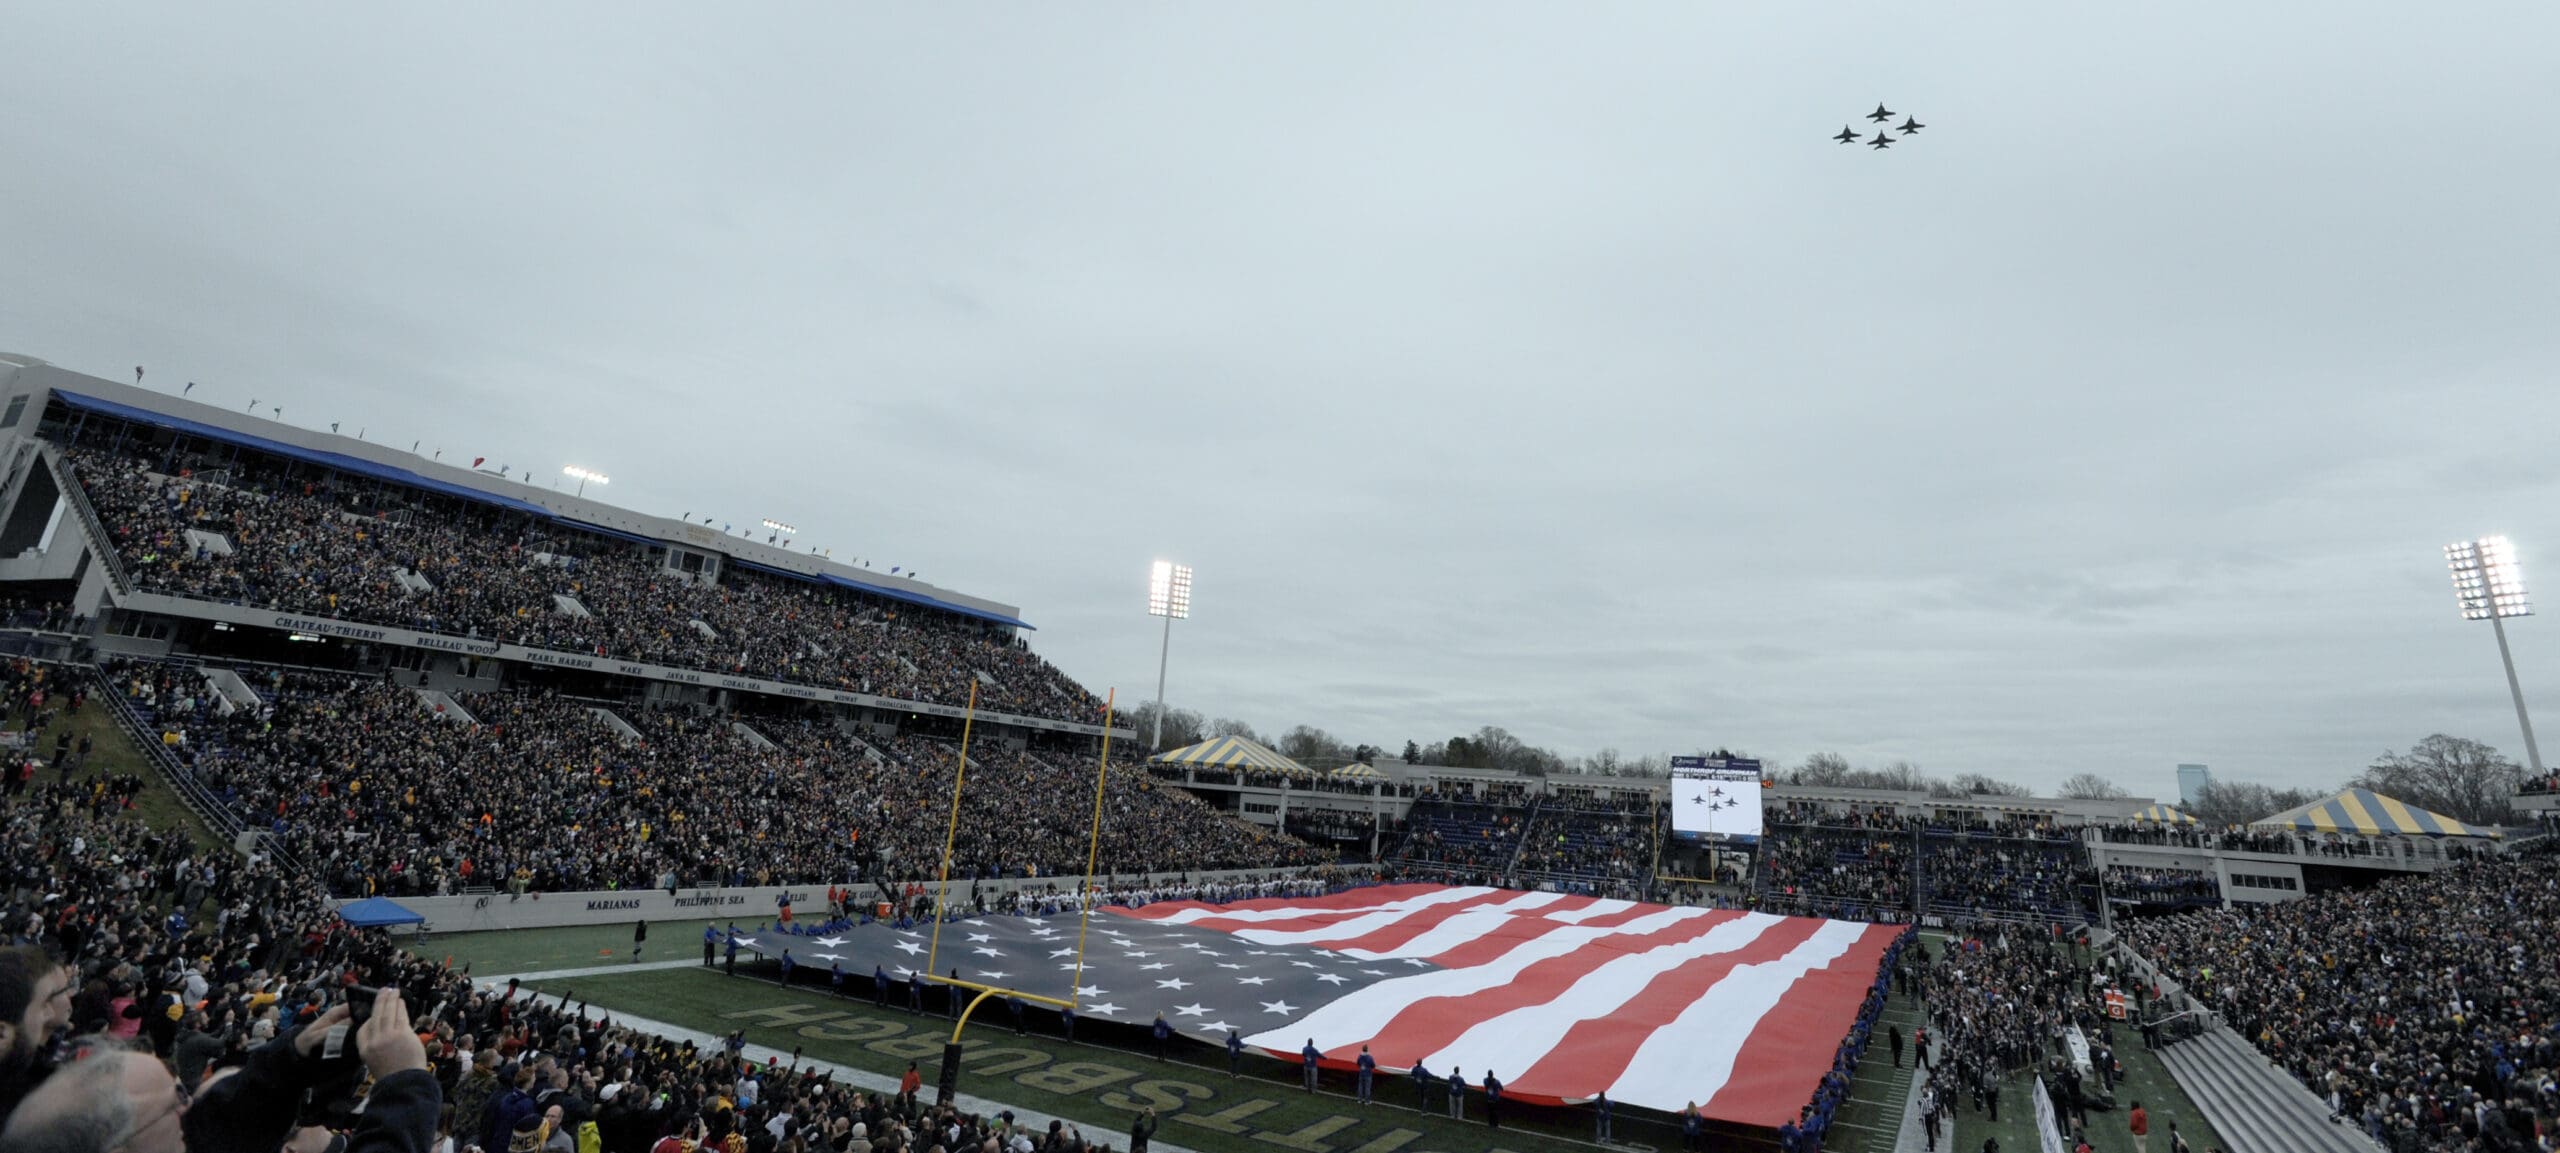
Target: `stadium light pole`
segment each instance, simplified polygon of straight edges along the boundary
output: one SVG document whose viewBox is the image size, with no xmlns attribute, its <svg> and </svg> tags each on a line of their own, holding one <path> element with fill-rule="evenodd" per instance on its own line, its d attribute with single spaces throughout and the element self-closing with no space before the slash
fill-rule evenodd
<svg viewBox="0 0 2560 1153">
<path fill-rule="evenodd" d="M 1152 751 L 1161 752 L 1166 676 L 1169 653 L 1170 630 L 1174 620 L 1188 618 L 1192 585 L 1192 569 L 1188 566 L 1160 560 L 1152 566 L 1149 590 L 1149 614 L 1164 618 L 1165 624 L 1160 653 L 1159 680 L 1151 745 Z"/>
<path fill-rule="evenodd" d="M 611 479 L 603 473 L 573 465 L 562 468 L 563 475 L 576 479 L 579 483 L 577 495 L 583 497 L 583 490 L 587 483 L 592 482 L 600 486 L 608 485 Z"/>
<path fill-rule="evenodd" d="M 2530 616 L 2532 611 L 2514 546 L 2506 536 L 2498 535 L 2446 545 L 2445 550 L 2463 619 L 2491 621 L 2511 696 L 2520 724 L 2532 773 L 2538 777 L 2545 774 L 2504 629 L 2503 619 Z"/>
<path fill-rule="evenodd" d="M 761 526 L 767 528 L 769 532 L 780 537 L 785 538 L 796 536 L 799 530 L 794 526 L 768 518 L 764 518 L 760 522 Z"/>
</svg>

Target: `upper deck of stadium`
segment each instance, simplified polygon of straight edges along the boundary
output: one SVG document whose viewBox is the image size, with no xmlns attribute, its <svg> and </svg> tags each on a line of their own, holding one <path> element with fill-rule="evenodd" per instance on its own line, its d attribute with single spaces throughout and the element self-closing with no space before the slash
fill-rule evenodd
<svg viewBox="0 0 2560 1153">
<path fill-rule="evenodd" d="M 32 357 L 0 353 L 0 451 L 8 463 L 0 494 L 0 581 L 68 582 L 68 601 L 129 639 L 155 640 L 153 631 L 117 627 L 136 618 L 192 621 L 217 630 L 264 630 L 709 690 L 751 692 L 941 716 L 959 716 L 973 679 L 982 689 L 981 714 L 1039 729 L 1099 735 L 1087 692 L 1029 653 L 1020 607 L 677 519 L 653 515 L 349 436 L 298 427 L 60 368 Z M 253 522 L 310 485 L 321 491 L 296 531 L 346 532 L 364 542 L 369 521 L 381 524 L 359 565 L 317 563 L 302 540 L 265 559 L 267 581 L 227 571 L 217 579 L 186 579 L 160 566 L 223 569 L 238 542 L 198 530 L 205 519 L 188 501 L 233 497 L 224 515 Z M 509 540 L 508 562 L 546 566 L 502 605 L 479 591 L 485 572 L 437 584 L 393 525 Z M 571 589 L 619 583 L 645 611 L 608 614 Z M 425 612 L 412 592 L 475 600 L 478 612 Z M 932 651 L 854 638 L 931 636 Z M 279 589 L 275 572 L 305 568 L 297 589 Z M 416 658 L 422 674 L 471 664 Z M 265 544 L 284 534 L 254 524 L 246 535 Z M 388 591 L 382 598 L 351 594 L 351 582 Z"/>
</svg>

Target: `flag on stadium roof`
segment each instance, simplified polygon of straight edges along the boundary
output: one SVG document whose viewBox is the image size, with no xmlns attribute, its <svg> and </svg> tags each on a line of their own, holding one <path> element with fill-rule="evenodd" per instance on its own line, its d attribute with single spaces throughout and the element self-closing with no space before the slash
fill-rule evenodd
<svg viewBox="0 0 2560 1153">
<path fill-rule="evenodd" d="M 1613 1102 L 1673 1112 L 1696 1100 L 1710 1117 L 1769 1128 L 1791 1120 L 1813 1096 L 1855 1020 L 1900 927 L 1479 887 L 1392 884 L 1309 898 L 1270 898 L 1219 905 L 1169 901 L 1096 914 L 1079 973 L 1076 918 L 989 915 L 944 924 L 937 967 L 971 981 L 1076 1001 L 1078 1019 L 1147 1027 L 1160 1012 L 1178 1032 L 1217 1045 L 1234 1029 L 1246 1044 L 1292 1061 L 1311 1040 L 1329 1068 L 1350 1069 L 1366 1044 L 1382 1071 L 1406 1073 L 1418 1062 L 1443 1079 L 1455 1068 L 1478 1083 L 1489 1070 L 1504 1079 L 1506 1096 L 1547 1104 L 1584 1102 L 1605 1091 Z M 739 938 L 740 949 L 773 957 L 789 947 L 804 979 L 826 980 L 830 965 L 842 965 L 852 993 L 868 994 L 876 965 L 901 984 L 932 950 L 930 922 L 903 929 L 878 922 L 824 936 L 762 932 Z"/>
<path fill-rule="evenodd" d="M 2299 832 L 2352 833 L 2367 835 L 2502 837 L 2502 832 L 2473 825 L 2361 788 L 2349 788 L 2334 796 L 2253 822 L 2255 827 L 2292 829 Z"/>
<path fill-rule="evenodd" d="M 1310 776 L 1312 771 L 1300 763 L 1257 742 L 1243 737 L 1224 736 L 1166 752 L 1152 758 L 1152 763 L 1245 771 L 1277 772 L 1296 776 Z"/>
</svg>

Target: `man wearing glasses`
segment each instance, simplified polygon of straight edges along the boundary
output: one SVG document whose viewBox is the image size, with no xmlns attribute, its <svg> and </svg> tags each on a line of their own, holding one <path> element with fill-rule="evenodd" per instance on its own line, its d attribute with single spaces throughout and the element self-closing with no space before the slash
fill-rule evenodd
<svg viewBox="0 0 2560 1153">
<path fill-rule="evenodd" d="M 296 1100 L 311 1082 L 331 1079 L 325 1048 L 333 1032 L 353 1019 L 348 1006 L 341 1003 L 293 1035 L 261 1048 L 240 1071 L 214 1080 L 194 1094 L 151 1055 L 103 1045 L 84 1052 L 26 1096 L 0 1132 L 0 1144 L 34 1153 L 273 1153 L 295 1132 L 295 1110 L 278 1107 L 278 1102 Z M 417 1153 L 432 1144 L 442 1096 L 397 988 L 378 992 L 366 1023 L 352 1031 L 355 1049 L 374 1082 L 364 1110 L 347 1140 L 347 1153 Z"/>
</svg>

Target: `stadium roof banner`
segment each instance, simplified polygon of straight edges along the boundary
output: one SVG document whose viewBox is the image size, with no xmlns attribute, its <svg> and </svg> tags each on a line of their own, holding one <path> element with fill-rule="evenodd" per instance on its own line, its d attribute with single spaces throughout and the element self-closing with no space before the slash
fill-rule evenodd
<svg viewBox="0 0 2560 1153">
<path fill-rule="evenodd" d="M 1151 763 L 1244 771 L 1276 772 L 1294 776 L 1312 776 L 1314 771 L 1294 760 L 1251 739 L 1226 735 L 1160 754 L 1152 759 Z"/>
<path fill-rule="evenodd" d="M 1175 1031 L 1219 1045 L 1233 1029 L 1243 1044 L 1292 1060 L 1311 1043 L 1327 1068 L 1352 1069 L 1366 1045 L 1382 1072 L 1405 1073 L 1418 1063 L 1444 1078 L 1455 1068 L 1478 1084 L 1488 1071 L 1505 1081 L 1505 1096 L 1542 1104 L 1583 1103 L 1606 1091 L 1610 1101 L 1671 1112 L 1695 1100 L 1711 1118 L 1770 1128 L 1794 1119 L 1820 1085 L 1903 927 L 1484 887 L 1404 884 L 1352 889 L 1321 897 L 1255 899 L 1224 904 L 1159 902 L 1095 917 L 1079 976 L 1074 917 L 968 917 L 945 927 L 960 943 L 941 962 L 962 978 L 1075 1000 L 1078 1017 L 1144 1026 L 1160 1013 Z M 834 931 L 741 934 L 738 948 L 770 958 L 788 949 L 797 965 L 868 978 L 876 966 L 901 982 L 922 963 L 929 926 L 874 922 Z"/>
<path fill-rule="evenodd" d="M 2256 828 L 2286 828 L 2301 832 L 2442 837 L 2446 836 L 2491 838 L 2503 837 L 2502 832 L 2471 825 L 2362 788 L 2350 788 L 2328 798 L 2253 822 Z"/>
</svg>

